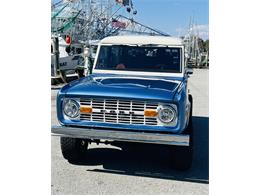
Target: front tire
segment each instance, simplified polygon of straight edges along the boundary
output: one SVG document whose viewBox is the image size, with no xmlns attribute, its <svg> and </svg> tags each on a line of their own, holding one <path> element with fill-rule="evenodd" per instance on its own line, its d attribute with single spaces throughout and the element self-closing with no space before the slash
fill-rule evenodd
<svg viewBox="0 0 260 195">
<path fill-rule="evenodd" d="M 192 96 L 189 96 L 189 101 L 191 102 L 191 106 L 189 119 L 189 123 L 187 127 L 184 132 L 184 134 L 188 134 L 190 137 L 190 139 L 189 146 L 170 146 L 173 159 L 172 160 L 172 164 L 175 169 L 180 170 L 182 171 L 187 170 L 191 167 L 192 163 L 193 151 L 193 134 L 192 115 L 192 108 L 193 104 L 192 100 Z"/>
<path fill-rule="evenodd" d="M 66 159 L 70 162 L 72 162 L 80 160 L 84 157 L 85 151 L 87 150 L 88 144 L 87 140 L 74 138 L 61 137 L 60 140 L 61 149 L 63 157 Z"/>
</svg>

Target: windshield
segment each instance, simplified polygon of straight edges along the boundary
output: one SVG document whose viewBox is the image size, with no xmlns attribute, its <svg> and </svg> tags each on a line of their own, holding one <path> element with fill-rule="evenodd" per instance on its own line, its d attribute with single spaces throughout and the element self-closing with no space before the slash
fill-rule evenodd
<svg viewBox="0 0 260 195">
<path fill-rule="evenodd" d="M 145 46 L 138 46 L 116 45 L 110 46 L 101 46 L 95 69 L 104 70 L 116 70 L 133 71 L 156 72 L 164 72 L 181 73 L 181 52 L 182 54 L 181 48 L 169 47 L 161 47 L 155 46 L 151 47 Z"/>
</svg>

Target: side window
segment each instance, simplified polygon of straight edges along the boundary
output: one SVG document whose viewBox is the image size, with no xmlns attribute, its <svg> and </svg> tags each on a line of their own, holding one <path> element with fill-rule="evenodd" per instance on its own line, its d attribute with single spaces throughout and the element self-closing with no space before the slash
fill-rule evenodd
<svg viewBox="0 0 260 195">
<path fill-rule="evenodd" d="M 75 56 L 71 59 L 73 60 L 77 60 L 81 57 L 79 56 Z"/>
<path fill-rule="evenodd" d="M 76 48 L 76 54 L 81 54 L 82 52 L 82 48 Z"/>
</svg>

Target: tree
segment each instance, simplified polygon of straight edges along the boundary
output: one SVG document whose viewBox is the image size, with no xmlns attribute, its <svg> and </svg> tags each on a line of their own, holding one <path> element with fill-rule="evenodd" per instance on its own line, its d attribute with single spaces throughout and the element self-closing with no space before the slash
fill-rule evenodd
<svg viewBox="0 0 260 195">
<path fill-rule="evenodd" d="M 204 47 L 206 52 L 210 51 L 209 50 L 209 40 L 206 40 L 204 43 Z"/>
</svg>

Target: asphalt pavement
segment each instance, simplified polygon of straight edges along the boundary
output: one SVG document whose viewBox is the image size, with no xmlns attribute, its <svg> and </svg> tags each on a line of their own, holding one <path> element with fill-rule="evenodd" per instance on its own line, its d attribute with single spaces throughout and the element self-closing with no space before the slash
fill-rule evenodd
<svg viewBox="0 0 260 195">
<path fill-rule="evenodd" d="M 78 194 L 125 194 L 163 194 L 186 195 L 201 195 L 208 194 L 209 176 L 209 136 L 208 93 L 208 69 L 194 69 L 194 73 L 190 79 L 190 89 L 193 96 L 193 114 L 194 136 L 194 150 L 193 163 L 191 169 L 183 172 L 174 170 L 169 166 L 169 156 L 164 147 L 146 145 L 139 147 L 133 151 L 126 151 L 114 146 L 102 144 L 91 144 L 86 153 L 87 160 L 82 162 L 71 164 L 62 157 L 59 141 L 59 137 L 52 137 L 51 157 L 52 161 L 51 166 L 51 184 L 52 194 L 67 194 L 71 195 Z M 59 88 L 52 88 L 52 110 L 51 117 L 53 125 L 58 124 L 55 105 L 56 95 Z"/>
</svg>

